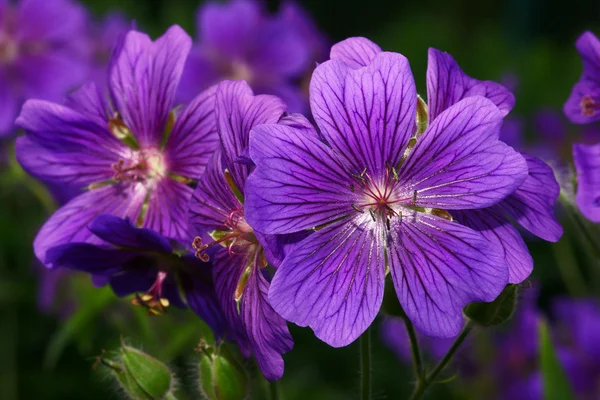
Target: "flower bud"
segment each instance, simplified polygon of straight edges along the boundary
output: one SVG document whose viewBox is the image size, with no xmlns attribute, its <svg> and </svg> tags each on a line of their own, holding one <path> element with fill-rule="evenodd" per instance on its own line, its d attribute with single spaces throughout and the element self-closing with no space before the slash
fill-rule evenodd
<svg viewBox="0 0 600 400">
<path fill-rule="evenodd" d="M 225 348 L 221 347 L 217 349 L 201 344 L 199 348 L 201 352 L 199 367 L 199 389 L 206 399 L 211 400 L 242 400 L 247 398 L 249 393 L 249 380 L 246 372 L 239 362 L 231 355 L 226 353 Z"/>
</svg>

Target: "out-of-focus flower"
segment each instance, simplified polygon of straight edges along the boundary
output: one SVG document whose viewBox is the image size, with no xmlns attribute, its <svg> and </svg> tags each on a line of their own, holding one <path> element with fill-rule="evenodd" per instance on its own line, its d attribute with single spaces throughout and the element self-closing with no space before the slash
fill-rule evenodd
<svg viewBox="0 0 600 400">
<path fill-rule="evenodd" d="M 71 89 L 82 83 L 86 73 L 88 59 L 85 44 L 86 13 L 82 6 L 72 0 L 21 0 L 14 2 L 2 1 L 0 5 L 0 137 L 11 134 L 14 130 L 14 121 L 23 102 L 29 98 L 39 98 L 51 100 L 59 100 Z"/>
<path fill-rule="evenodd" d="M 211 273 L 211 265 L 200 261 L 182 245 L 148 229 L 135 227 L 129 220 L 110 215 L 102 214 L 95 218 L 88 228 L 90 232 L 103 242 L 96 244 L 73 242 L 53 247 L 47 253 L 48 263 L 55 267 L 62 267 L 86 272 L 96 277 L 96 282 L 103 281 L 109 284 L 118 296 L 136 294 L 131 303 L 145 307 L 153 314 L 163 313 L 169 305 L 185 308 L 185 304 L 180 295 L 180 287 L 190 308 L 204 320 L 215 332 L 218 337 L 224 333 L 224 320 L 217 299 Z"/>
<path fill-rule="evenodd" d="M 283 375 L 284 363 L 281 355 L 291 350 L 293 342 L 284 319 L 275 312 L 267 299 L 269 283 L 264 270 L 274 253 L 269 251 L 277 241 L 258 232 L 246 221 L 244 199 L 248 189 L 246 183 L 251 166 L 244 159 L 247 149 L 251 129 L 262 124 L 277 123 L 286 109 L 284 102 L 275 96 L 264 95 L 254 96 L 249 86 L 243 81 L 225 81 L 218 85 L 216 100 L 216 110 L 218 130 L 222 146 L 215 154 L 205 174 L 199 182 L 190 204 L 191 224 L 201 232 L 206 232 L 211 236 L 197 237 L 194 243 L 198 257 L 208 260 L 207 249 L 218 246 L 214 257 L 214 280 L 221 305 L 225 313 L 232 337 L 238 344 L 243 354 L 249 358 L 253 352 L 264 376 L 270 380 L 278 379 Z M 269 249 L 262 248 L 265 243 L 269 245 Z"/>
<path fill-rule="evenodd" d="M 555 319 L 554 330 L 558 344 L 560 359 L 571 384 L 579 399 L 586 400 L 598 399 L 600 395 L 600 365 L 597 361 L 600 357 L 600 345 L 598 341 L 600 334 L 600 307 L 596 299 L 582 299 L 560 298 L 553 303 L 553 310 Z"/>
<path fill-rule="evenodd" d="M 91 25 L 89 35 L 89 39 L 88 46 L 90 47 L 91 55 L 90 69 L 88 79 L 95 82 L 100 86 L 106 85 L 107 81 L 107 77 L 106 70 L 109 64 L 111 55 L 115 45 L 119 42 L 120 38 L 124 35 L 131 29 L 133 24 L 121 13 L 114 12 L 104 16 L 103 19 Z"/>
<path fill-rule="evenodd" d="M 575 84 L 569 97 L 564 106 L 564 111 L 567 117 L 574 123 L 581 124 L 585 124 L 600 120 L 600 42 L 596 36 L 591 32 L 587 31 L 580 36 L 576 43 L 576 47 L 582 58 L 583 64 L 583 71 L 579 81 Z"/>
<path fill-rule="evenodd" d="M 588 219 L 593 222 L 600 222 L 600 143 L 595 145 L 573 144 L 573 155 L 577 179 L 577 190 L 575 199 L 580 212 Z"/>
<path fill-rule="evenodd" d="M 257 164 L 246 185 L 246 219 L 256 230 L 269 234 L 287 234 L 309 230 L 316 230 L 287 255 L 272 281 L 269 296 L 273 308 L 285 318 L 301 326 L 310 326 L 320 339 L 335 347 L 351 344 L 370 325 L 380 309 L 387 265 L 392 276 L 399 300 L 405 312 L 418 329 L 431 336 L 450 337 L 457 335 L 463 325 L 462 308 L 469 302 L 494 300 L 508 283 L 508 271 L 503 252 L 480 233 L 452 220 L 451 211 L 492 206 L 519 188 L 528 175 L 524 157 L 497 139 L 504 114 L 489 100 L 481 96 L 468 97 L 443 109 L 441 101 L 432 105 L 433 120 L 424 132 L 417 132 L 415 120 L 418 101 L 413 77 L 407 60 L 401 54 L 382 52 L 378 46 L 364 38 L 352 38 L 335 45 L 331 52 L 331 60 L 316 67 L 311 83 L 311 109 L 321 133 L 280 125 L 261 125 L 251 132 L 249 156 Z"/>
<path fill-rule="evenodd" d="M 132 31 L 125 35 L 113 57 L 109 70 L 109 97 L 92 82 L 69 97 L 65 105 L 37 100 L 27 100 L 16 123 L 27 131 L 25 136 L 17 139 L 16 156 L 25 170 L 44 181 L 83 188 L 83 192 L 56 211 L 39 231 L 34 243 L 35 255 L 45 264 L 47 250 L 54 246 L 71 242 L 97 241 L 86 227 L 98 214 L 106 213 L 129 218 L 138 225 L 154 230 L 163 235 L 185 242 L 189 241 L 186 212 L 193 189 L 188 185 L 200 176 L 218 143 L 214 115 L 214 88 L 201 93 L 190 103 L 175 113 L 173 109 L 175 92 L 192 40 L 179 26 L 174 26 L 155 42 L 140 32 Z"/>
<path fill-rule="evenodd" d="M 303 75 L 314 67 L 314 59 L 319 49 L 320 44 L 311 22 L 296 4 L 288 4 L 277 14 L 269 15 L 258 0 L 234 0 L 226 4 L 210 2 L 202 6 L 197 14 L 198 38 L 186 65 L 179 91 L 182 100 L 187 101 L 199 91 L 224 79 L 245 80 L 257 94 L 275 94 L 286 102 L 290 111 L 297 112 L 304 110 L 306 101 L 299 86 L 299 82 Z"/>
</svg>

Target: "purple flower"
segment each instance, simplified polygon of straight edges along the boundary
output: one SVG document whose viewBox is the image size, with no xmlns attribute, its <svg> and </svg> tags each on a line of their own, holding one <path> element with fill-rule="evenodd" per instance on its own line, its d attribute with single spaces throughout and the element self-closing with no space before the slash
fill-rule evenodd
<svg viewBox="0 0 600 400">
<path fill-rule="evenodd" d="M 271 381 L 282 377 L 284 366 L 282 354 L 291 350 L 293 342 L 285 321 L 273 309 L 267 299 L 269 280 L 265 270 L 267 263 L 282 257 L 278 255 L 286 246 L 286 241 L 260 234 L 246 221 L 244 199 L 248 189 L 246 183 L 251 166 L 246 157 L 250 130 L 259 124 L 276 124 L 285 111 L 285 104 L 277 97 L 266 95 L 254 96 L 252 91 L 244 81 L 224 81 L 218 87 L 216 97 L 216 111 L 218 131 L 223 147 L 215 153 L 193 196 L 190 206 L 191 224 L 206 235 L 196 238 L 194 242 L 198 257 L 208 261 L 207 249 L 217 247 L 213 261 L 214 266 L 213 273 L 218 297 L 230 328 L 229 334 L 238 344 L 243 354 L 249 358 L 253 352 L 264 376 Z"/>
<path fill-rule="evenodd" d="M 73 242 L 53 247 L 47 253 L 48 264 L 91 273 L 98 281 L 106 281 L 118 296 L 136 294 L 131 303 L 147 307 L 150 313 L 157 314 L 164 313 L 169 305 L 185 308 L 186 304 L 180 295 L 179 283 L 187 303 L 215 332 L 216 336 L 222 336 L 224 329 L 224 322 L 213 284 L 210 265 L 199 260 L 182 245 L 148 229 L 135 227 L 130 220 L 104 214 L 96 217 L 89 226 L 89 231 L 100 240 L 101 244 Z"/>
<path fill-rule="evenodd" d="M 227 4 L 222 4 L 211 1 L 201 7 L 197 15 L 198 37 L 186 66 L 180 88 L 180 97 L 186 101 L 199 90 L 203 89 L 224 79 L 246 80 L 257 93 L 275 94 L 285 100 L 290 110 L 299 111 L 304 109 L 304 101 L 301 91 L 294 81 L 303 75 L 311 65 L 313 37 L 307 34 L 307 27 L 310 21 L 304 20 L 304 16 L 289 9 L 275 15 L 269 15 L 258 0 L 234 0 Z"/>
<path fill-rule="evenodd" d="M 595 145 L 573 144 L 573 155 L 577 179 L 577 190 L 575 200 L 580 211 L 586 218 L 593 222 L 600 222 L 600 143 Z"/>
<path fill-rule="evenodd" d="M 582 58 L 583 64 L 583 71 L 579 80 L 574 86 L 570 96 L 564 106 L 564 111 L 567 117 L 574 123 L 581 124 L 585 124 L 600 120 L 600 42 L 596 36 L 591 32 L 587 31 L 580 36 L 576 43 L 576 47 Z"/>
<path fill-rule="evenodd" d="M 59 100 L 69 90 L 80 84 L 85 77 L 87 65 L 87 56 L 84 37 L 86 18 L 86 13 L 78 3 L 68 0 L 21 0 L 16 2 L 4 1 L 0 2 L 0 137 L 10 135 L 14 130 L 14 121 L 24 100 L 32 97 L 53 100 Z"/>
<path fill-rule="evenodd" d="M 490 207 L 466 211 L 450 212 L 459 222 L 478 231 L 492 244 L 500 249 L 509 268 L 508 283 L 520 283 L 528 277 L 533 269 L 533 260 L 520 234 L 510 221 L 513 220 L 534 235 L 546 240 L 555 242 L 561 237 L 563 230 L 554 217 L 554 205 L 559 194 L 560 187 L 556 180 L 552 169 L 541 160 L 528 154 L 521 153 L 527 163 L 528 173 L 524 182 L 511 194 L 502 201 Z M 427 89 L 430 112 L 430 119 L 434 121 L 441 112 L 461 99 L 479 95 L 484 96 L 494 102 L 504 115 L 508 114 L 514 105 L 514 96 L 500 84 L 489 81 L 480 81 L 467 76 L 450 55 L 435 49 L 430 49 L 427 76 Z M 510 139 L 510 126 L 505 126 L 501 140 Z"/>
<path fill-rule="evenodd" d="M 102 87 L 106 82 L 106 69 L 110 61 L 110 57 L 114 47 L 118 42 L 120 38 L 124 35 L 131 29 L 133 24 L 122 13 L 109 13 L 100 21 L 92 25 L 90 29 L 88 46 L 91 48 L 91 64 L 88 79 L 95 82 Z"/>
<path fill-rule="evenodd" d="M 202 174 L 211 155 L 218 144 L 214 115 L 214 88 L 201 93 L 188 105 L 174 112 L 174 95 L 185 60 L 191 45 L 191 39 L 181 28 L 174 26 L 155 42 L 140 32 L 131 31 L 124 38 L 112 59 L 109 71 L 109 97 L 92 83 L 85 86 L 71 96 L 64 105 L 37 100 L 26 101 L 17 123 L 26 130 L 26 135 L 18 139 L 16 151 L 18 160 L 27 171 L 45 181 L 78 186 L 85 190 L 54 213 L 41 229 L 34 242 L 35 253 L 42 262 L 46 262 L 46 251 L 53 246 L 71 242 L 96 242 L 95 238 L 86 227 L 98 214 L 106 213 L 129 218 L 139 226 L 154 230 L 164 236 L 186 242 L 190 240 L 186 220 L 187 204 L 194 190 L 188 185 Z"/>
<path fill-rule="evenodd" d="M 554 330 L 558 344 L 560 358 L 563 366 L 573 388 L 580 399 L 597 399 L 600 395 L 600 388 L 597 384 L 600 380 L 600 365 L 598 361 L 600 354 L 600 347 L 598 340 L 600 333 L 600 307 L 596 299 L 578 299 L 558 298 L 553 305 L 553 310 L 555 318 Z"/>
<path fill-rule="evenodd" d="M 462 308 L 469 302 L 494 300 L 508 282 L 508 271 L 501 251 L 478 232 L 454 221 L 448 211 L 490 207 L 514 192 L 528 176 L 524 157 L 498 140 L 503 114 L 490 100 L 480 96 L 466 98 L 442 111 L 441 96 L 431 109 L 434 118 L 428 128 L 417 138 L 416 124 L 417 98 L 414 81 L 407 60 L 400 54 L 382 52 L 374 43 L 362 38 L 353 38 L 334 45 L 330 60 L 318 66 L 313 75 L 310 91 L 312 112 L 321 133 L 280 125 L 260 125 L 251 132 L 249 156 L 257 165 L 246 186 L 246 219 L 255 229 L 266 234 L 287 234 L 310 230 L 315 231 L 287 255 L 272 281 L 268 297 L 274 309 L 285 318 L 301 326 L 310 326 L 318 337 L 332 346 L 343 346 L 352 342 L 371 324 L 381 305 L 387 267 L 391 273 L 400 303 L 411 321 L 425 334 L 441 337 L 454 337 L 463 325 Z"/>
</svg>

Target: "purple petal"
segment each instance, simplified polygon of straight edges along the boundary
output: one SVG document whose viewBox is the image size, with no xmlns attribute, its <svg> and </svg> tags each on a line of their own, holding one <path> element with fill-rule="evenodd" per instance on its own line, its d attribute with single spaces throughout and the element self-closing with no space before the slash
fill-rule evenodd
<svg viewBox="0 0 600 400">
<path fill-rule="evenodd" d="M 215 105 L 215 87 L 211 87 L 198 95 L 177 117 L 165 148 L 165 153 L 168 159 L 170 171 L 188 178 L 199 179 L 203 173 L 213 153 L 219 145 L 214 109 Z"/>
<path fill-rule="evenodd" d="M 343 62 L 353 69 L 357 69 L 368 66 L 382 50 L 378 45 L 363 37 L 352 37 L 339 42 L 332 46 L 330 53 L 330 60 L 338 60 Z"/>
<path fill-rule="evenodd" d="M 217 87 L 216 102 L 216 111 L 219 135 L 223 146 L 223 159 L 231 173 L 238 189 L 243 193 L 246 179 L 250 167 L 236 162 L 248 147 L 251 129 L 261 124 L 273 124 L 277 122 L 285 111 L 286 106 L 279 98 L 267 95 L 254 96 L 251 88 L 243 81 L 224 81 Z"/>
<path fill-rule="evenodd" d="M 189 103 L 198 95 L 199 91 L 204 90 L 218 83 L 222 78 L 222 73 L 219 69 L 219 65 L 211 58 L 211 50 L 201 45 L 195 45 L 191 50 L 186 62 L 180 81 L 176 98 L 178 102 L 185 104 Z"/>
<path fill-rule="evenodd" d="M 591 123 L 600 120 L 600 42 L 596 36 L 591 32 L 587 31 L 580 36 L 576 43 L 576 47 L 582 58 L 583 62 L 583 71 L 579 81 L 575 84 L 569 97 L 564 106 L 564 112 L 571 122 L 579 124 Z"/>
<path fill-rule="evenodd" d="M 475 231 L 456 223 L 437 217 L 419 213 L 405 215 L 399 223 L 396 219 L 391 230 L 391 239 L 388 246 L 388 254 L 391 273 L 399 300 L 408 317 L 419 330 L 427 335 L 437 337 L 452 337 L 458 334 L 463 324 L 462 308 L 467 304 L 474 301 L 493 301 L 507 285 L 508 269 L 503 259 L 495 247 L 491 246 L 483 236 Z"/>
<path fill-rule="evenodd" d="M 573 154 L 577 178 L 577 188 L 576 201 L 580 211 L 586 218 L 593 222 L 600 222 L 600 144 L 593 145 L 573 144 Z"/>
<path fill-rule="evenodd" d="M 318 133 L 312 124 L 304 115 L 296 113 L 292 113 L 284 116 L 279 120 L 278 124 L 288 126 L 295 129 L 297 131 L 301 131 L 305 134 L 311 137 L 315 138 L 319 138 Z"/>
<path fill-rule="evenodd" d="M 167 237 L 186 243 L 191 242 L 192 236 L 188 228 L 187 214 L 188 210 L 188 204 L 194 190 L 185 184 L 164 177 L 151 191 L 148 203 L 147 212 L 142 225 L 146 228 L 154 230 Z"/>
<path fill-rule="evenodd" d="M 156 260 L 148 259 L 136 259 L 133 264 L 123 271 L 112 276 L 109 282 L 113 290 L 117 296 L 122 297 L 135 293 L 143 293 L 150 289 L 157 277 L 158 270 L 155 264 Z M 178 286 L 172 274 L 168 274 L 162 286 L 162 297 L 167 298 L 172 305 L 181 308 L 187 307 L 182 300 L 180 295 Z"/>
<path fill-rule="evenodd" d="M 121 251 L 121 250 L 98 246 L 87 243 L 66 243 L 49 249 L 46 254 L 46 263 L 55 267 L 63 267 L 87 272 L 91 274 L 103 276 L 110 276 L 123 269 L 125 263 L 136 257 L 134 253 Z"/>
<path fill-rule="evenodd" d="M 243 206 L 235 196 L 225 179 L 224 168 L 221 160 L 222 156 L 220 150 L 214 153 L 212 160 L 209 163 L 206 171 L 201 178 L 189 204 L 189 210 L 188 217 L 191 225 L 196 229 L 198 233 L 226 229 L 225 223 L 233 212 L 242 210 Z"/>
<path fill-rule="evenodd" d="M 515 102 L 514 95 L 502 85 L 491 81 L 480 81 L 472 78 L 465 74 L 451 55 L 430 47 L 427 72 L 427 92 L 430 122 L 435 120 L 443 111 L 465 98 L 472 96 L 480 96 L 488 98 L 499 108 L 503 116 L 507 115 L 513 107 Z"/>
<path fill-rule="evenodd" d="M 131 130 L 143 146 L 159 146 L 162 140 L 186 58 L 191 47 L 191 39 L 180 27 L 175 25 L 169 29 L 166 33 L 154 42 L 145 34 L 131 30 L 125 37 L 122 49 L 111 63 L 110 74 L 110 82 L 111 96 L 117 110 L 125 123 Z"/>
<path fill-rule="evenodd" d="M 287 255 L 294 251 L 294 250 L 311 232 L 298 232 L 293 234 L 279 235 L 266 235 L 254 230 L 254 233 L 262 246 L 265 254 L 265 257 L 271 266 L 278 268 L 281 264 Z"/>
<path fill-rule="evenodd" d="M 452 213 L 459 223 L 477 231 L 492 244 L 498 247 L 508 267 L 508 283 L 517 284 L 522 282 L 529 277 L 533 269 L 533 260 L 529 252 L 527 247 L 520 234 L 504 216 L 502 210 L 496 206 L 480 210 L 457 211 Z"/>
<path fill-rule="evenodd" d="M 554 176 L 553 169 L 539 159 L 526 154 L 522 154 L 527 162 L 528 174 L 524 182 L 514 193 L 497 205 L 518 222 L 521 226 L 542 239 L 553 242 L 558 241 L 562 235 L 563 229 L 554 216 L 554 207 L 560 192 L 560 187 Z"/>
<path fill-rule="evenodd" d="M 310 235 L 296 250 L 287 257 L 277 271 L 271 285 L 269 299 L 274 309 L 284 318 L 301 326 L 310 326 L 319 338 L 334 347 L 344 346 L 352 342 L 362 334 L 372 322 L 379 311 L 383 297 L 385 270 L 381 227 L 372 223 L 369 216 L 361 215 L 350 221 L 331 225 Z"/>
<path fill-rule="evenodd" d="M 386 164 L 397 165 L 401 159 L 407 143 L 415 131 L 416 100 L 416 89 L 408 61 L 402 55 L 393 53 L 379 53 L 368 66 L 357 70 L 352 69 L 341 61 L 331 60 L 319 65 L 314 71 L 310 86 L 311 109 L 318 126 L 327 142 L 351 165 L 354 172 L 361 173 L 365 167 L 372 176 L 378 176 L 386 169 Z"/>
<path fill-rule="evenodd" d="M 109 106 L 107 97 L 107 93 L 94 83 L 87 83 L 80 88 L 69 95 L 65 102 L 65 106 L 70 108 L 78 112 L 82 115 L 88 118 L 100 127 L 106 127 L 111 116 L 109 112 Z"/>
<path fill-rule="evenodd" d="M 90 231 L 95 235 L 106 242 L 119 247 L 124 247 L 130 250 L 136 249 L 143 250 L 148 250 L 170 254 L 173 250 L 171 245 L 167 239 L 156 232 L 148 229 L 139 228 L 133 225 L 129 219 L 125 219 L 109 214 L 101 214 L 93 220 L 89 227 Z"/>
<path fill-rule="evenodd" d="M 15 120 L 18 114 L 18 108 L 20 105 L 19 101 L 16 99 L 12 89 L 10 86 L 10 82 L 0 78 L 0 138 L 13 134 L 15 130 Z"/>
<path fill-rule="evenodd" d="M 85 9 L 79 3 L 69 0 L 55 0 L 51 1 L 43 0 L 21 0 L 18 5 L 16 20 L 21 22 L 16 28 L 16 35 L 19 40 L 24 41 L 36 41 L 42 38 L 50 42 L 57 41 L 68 41 L 74 39 L 73 33 L 83 33 L 87 20 Z"/>
<path fill-rule="evenodd" d="M 246 219 L 254 229 L 267 234 L 296 232 L 332 222 L 344 216 L 355 213 L 351 205 L 352 199 L 357 196 L 350 189 L 351 177 L 347 174 L 334 153 L 325 145 L 317 139 L 306 135 L 304 130 L 298 130 L 282 125 L 264 125 L 256 128 L 251 132 L 250 156 L 257 166 L 248 179 L 245 201 Z"/>
<path fill-rule="evenodd" d="M 46 222 L 39 231 L 34 241 L 34 251 L 37 257 L 45 264 L 46 252 L 49 248 L 62 244 L 74 242 L 86 242 L 97 243 L 98 241 L 87 227 L 99 214 L 106 213 L 129 218 L 135 220 L 139 214 L 145 195 L 145 191 L 139 190 L 131 186 L 112 185 L 86 192 L 75 198 L 56 211 Z"/>
<path fill-rule="evenodd" d="M 402 165 L 399 174 L 399 182 L 408 182 L 405 186 L 408 198 L 417 191 L 415 204 L 422 206 L 446 209 L 467 209 L 488 207 L 498 202 L 516 190 L 527 177 L 527 165 L 525 159 L 510 147 L 497 140 L 502 119 L 502 114 L 492 102 L 482 97 L 477 96 L 467 98 L 452 106 L 435 119 L 419 140 Z"/>
</svg>

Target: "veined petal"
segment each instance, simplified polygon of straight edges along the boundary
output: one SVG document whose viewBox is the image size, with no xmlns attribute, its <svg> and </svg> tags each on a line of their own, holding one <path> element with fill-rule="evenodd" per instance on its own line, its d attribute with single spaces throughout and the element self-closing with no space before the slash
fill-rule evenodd
<svg viewBox="0 0 600 400">
<path fill-rule="evenodd" d="M 169 160 L 170 171 L 185 177 L 198 180 L 203 173 L 213 153 L 219 145 L 219 139 L 217 131 L 215 112 L 215 99 L 216 85 L 199 94 L 177 117 L 165 148 L 165 153 Z"/>
<path fill-rule="evenodd" d="M 231 214 L 238 210 L 242 210 L 243 206 L 234 195 L 225 178 L 221 150 L 219 149 L 213 155 L 212 159 L 209 163 L 192 196 L 189 206 L 188 217 L 191 225 L 200 233 L 204 231 L 209 232 L 215 230 L 221 230 L 225 228 L 225 223 Z"/>
<path fill-rule="evenodd" d="M 573 144 L 573 154 L 577 178 L 577 187 L 576 202 L 582 214 L 588 219 L 593 222 L 600 222 L 600 144 L 593 145 Z"/>
<path fill-rule="evenodd" d="M 185 184 L 164 177 L 151 191 L 146 214 L 143 220 L 143 227 L 157 231 L 162 235 L 186 243 L 190 242 L 193 237 L 188 228 L 187 214 L 189 201 L 194 190 Z"/>
<path fill-rule="evenodd" d="M 254 231 L 255 234 L 265 253 L 265 257 L 270 265 L 276 268 L 279 267 L 287 255 L 294 251 L 294 250 L 310 233 L 310 231 L 300 232 L 282 235 L 269 235 L 263 234 L 258 231 Z"/>
<path fill-rule="evenodd" d="M 277 271 L 271 284 L 269 299 L 274 309 L 284 318 L 301 326 L 310 326 L 319 338 L 332 346 L 337 347 L 348 345 L 361 335 L 373 321 L 380 308 L 383 296 L 385 271 L 383 236 L 380 225 L 374 224 L 369 216 L 360 215 L 352 220 L 331 225 L 309 236 L 286 258 Z"/>
<path fill-rule="evenodd" d="M 342 61 L 330 60 L 318 66 L 314 71 L 310 85 L 310 96 L 312 113 L 324 137 L 339 155 L 347 160 L 355 173 L 361 173 L 366 167 L 371 176 L 378 177 L 384 172 L 387 164 L 396 165 L 402 158 L 406 145 L 415 131 L 415 122 L 417 98 L 414 80 L 408 62 L 404 56 L 394 53 L 379 53 L 367 67 L 354 70 Z"/>
<path fill-rule="evenodd" d="M 515 104 L 514 95 L 505 87 L 495 82 L 474 79 L 465 74 L 451 55 L 430 47 L 428 55 L 427 82 L 427 93 L 430 122 L 438 117 L 443 111 L 465 98 L 472 96 L 480 96 L 488 98 L 498 107 L 504 116 L 508 114 Z"/>
<path fill-rule="evenodd" d="M 490 100 L 478 96 L 464 99 L 449 108 L 436 118 L 424 133 L 402 165 L 399 175 L 399 182 L 406 182 L 404 186 L 407 196 L 415 196 L 415 205 L 446 209 L 467 209 L 488 207 L 500 201 L 515 191 L 523 182 L 527 175 L 527 165 L 525 159 L 512 148 L 497 140 L 502 119 L 502 114 Z"/>
<path fill-rule="evenodd" d="M 243 193 L 246 179 L 249 172 L 249 166 L 237 162 L 238 158 L 243 155 L 249 144 L 250 129 L 262 124 L 273 124 L 277 122 L 285 111 L 286 107 L 284 102 L 275 96 L 265 95 L 254 96 L 252 90 L 245 81 L 224 81 L 218 85 L 216 97 L 216 110 L 218 129 L 223 149 L 223 159 L 231 173 L 238 189 Z"/>
<path fill-rule="evenodd" d="M 127 32 L 120 52 L 114 56 L 109 73 L 109 84 L 112 99 L 116 108 L 125 123 L 129 127 L 140 143 L 145 146 L 159 146 L 162 140 L 186 58 L 191 47 L 191 38 L 178 26 L 173 26 L 162 36 L 154 42 L 145 34 L 134 31 Z"/>
<path fill-rule="evenodd" d="M 38 233 L 34 241 L 34 251 L 39 260 L 46 264 L 46 253 L 48 249 L 61 244 L 76 242 L 98 243 L 99 241 L 87 227 L 99 214 L 107 213 L 123 217 L 128 217 L 135 220 L 138 215 L 145 196 L 145 191 L 137 188 L 133 185 L 111 185 L 101 188 L 88 191 L 76 197 L 58 210 L 47 220 Z"/>
<path fill-rule="evenodd" d="M 133 250 L 137 249 L 142 250 L 149 250 L 168 254 L 172 253 L 172 247 L 168 240 L 153 230 L 140 228 L 133 225 L 131 220 L 122 218 L 108 214 L 99 214 L 89 226 L 89 230 L 100 239 L 115 246 L 122 247 Z"/>
<path fill-rule="evenodd" d="M 343 62 L 353 69 L 358 69 L 369 65 L 378 54 L 382 52 L 382 49 L 375 43 L 363 37 L 351 37 L 335 44 L 331 47 L 330 56 L 330 60 L 338 60 Z"/>
<path fill-rule="evenodd" d="M 107 100 L 108 93 L 106 93 L 94 83 L 92 82 L 87 83 L 67 97 L 64 105 L 80 113 L 101 127 L 107 127 L 110 117 L 112 117 L 109 113 L 109 106 Z M 116 139 L 112 136 L 111 139 Z"/>
<path fill-rule="evenodd" d="M 394 220 L 388 243 L 388 256 L 390 269 L 397 295 L 406 314 L 420 331 L 430 336 L 441 337 L 452 337 L 458 334 L 463 324 L 462 308 L 470 302 L 477 301 L 489 302 L 495 299 L 508 283 L 508 269 L 500 252 L 485 239 L 480 233 L 456 223 L 437 217 L 420 213 L 403 216 L 402 221 Z"/>
<path fill-rule="evenodd" d="M 497 205 L 489 208 L 478 210 L 457 211 L 452 213 L 459 223 L 481 233 L 490 243 L 499 247 L 499 251 L 504 255 L 505 262 L 508 266 L 508 283 L 517 284 L 522 282 L 529 277 L 533 269 L 533 260 L 523 239 L 515 227 L 505 218 L 502 210 Z"/>
<path fill-rule="evenodd" d="M 281 125 L 262 125 L 252 130 L 250 145 L 250 156 L 256 164 L 256 168 L 247 180 L 245 201 L 246 219 L 253 228 L 266 234 L 289 233 L 296 232 L 332 222 L 342 217 L 356 212 L 351 205 L 353 194 L 349 185 L 352 181 L 331 149 L 315 138 L 307 136 L 304 131 Z"/>
<path fill-rule="evenodd" d="M 600 96 L 600 40 L 592 33 L 586 30 L 579 38 L 576 43 L 576 47 L 582 58 L 583 62 L 583 71 L 579 81 L 575 84 L 569 97 L 564 106 L 564 112 L 571 122 L 580 124 L 591 123 L 600 119 L 600 113 L 597 109 L 587 113 L 584 109 L 584 99 L 588 96 L 592 101 L 592 107 L 600 107 L 598 103 Z"/>
<path fill-rule="evenodd" d="M 524 228 L 533 234 L 547 241 L 555 242 L 559 240 L 564 230 L 554 216 L 554 207 L 560 192 L 560 187 L 554 175 L 553 169 L 538 158 L 522 153 L 527 162 L 528 174 L 525 180 L 514 193 L 497 205 L 512 217 Z"/>
</svg>

